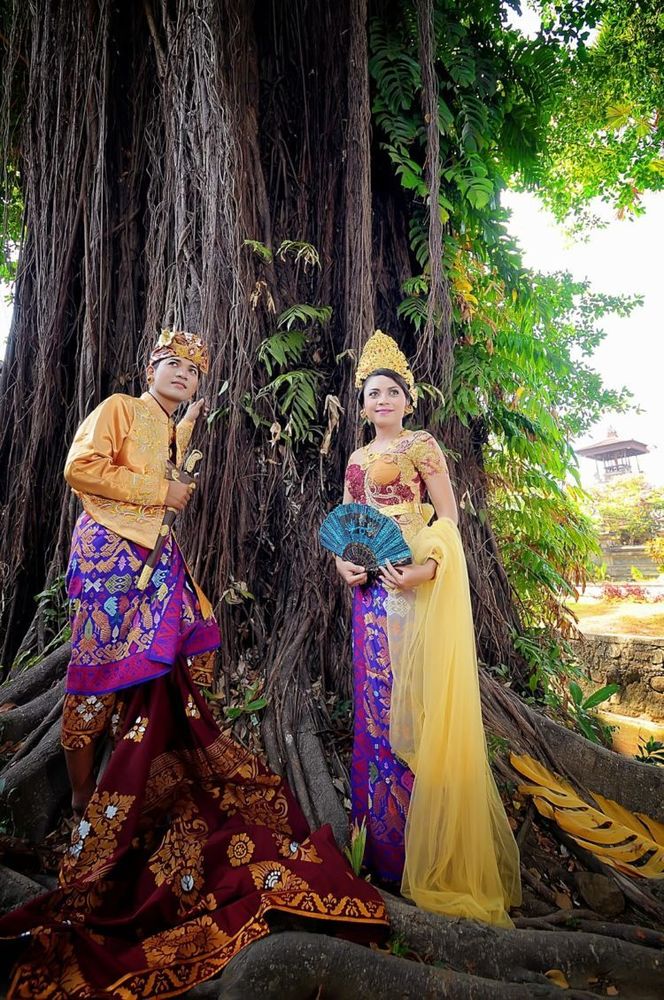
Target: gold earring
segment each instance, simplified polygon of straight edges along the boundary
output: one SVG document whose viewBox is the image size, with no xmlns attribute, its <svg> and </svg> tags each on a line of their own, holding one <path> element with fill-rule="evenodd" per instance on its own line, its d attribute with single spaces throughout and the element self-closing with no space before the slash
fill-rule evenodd
<svg viewBox="0 0 664 1000">
<path fill-rule="evenodd" d="M 147 384 L 150 388 L 154 383 L 154 375 L 152 374 L 148 374 L 147 377 Z"/>
<path fill-rule="evenodd" d="M 361 419 L 365 420 L 367 419 L 367 415 L 366 411 L 363 407 L 360 411 L 360 415 Z"/>
<path fill-rule="evenodd" d="M 405 415 L 409 415 L 413 413 L 414 412 L 414 408 L 412 405 L 408 404 L 407 405 L 405 409 Z"/>
</svg>

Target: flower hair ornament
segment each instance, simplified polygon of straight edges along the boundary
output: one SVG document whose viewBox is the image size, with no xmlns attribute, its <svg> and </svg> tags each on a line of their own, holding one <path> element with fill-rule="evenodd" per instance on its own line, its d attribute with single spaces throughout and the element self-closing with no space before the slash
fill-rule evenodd
<svg viewBox="0 0 664 1000">
<path fill-rule="evenodd" d="M 207 374 L 209 367 L 209 358 L 207 346 L 199 334 L 185 331 L 179 331 L 167 329 L 162 329 L 160 336 L 150 355 L 150 364 L 155 363 L 169 357 L 179 357 L 190 361 L 198 367 L 201 373 Z"/>
</svg>

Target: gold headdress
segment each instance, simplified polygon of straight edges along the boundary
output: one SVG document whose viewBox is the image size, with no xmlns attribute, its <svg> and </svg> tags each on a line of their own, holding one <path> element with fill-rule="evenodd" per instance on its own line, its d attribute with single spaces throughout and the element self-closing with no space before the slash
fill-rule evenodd
<svg viewBox="0 0 664 1000">
<path fill-rule="evenodd" d="M 168 357 L 179 357 L 190 361 L 196 365 L 202 374 L 207 374 L 209 367 L 209 360 L 207 347 L 199 334 L 183 331 L 178 331 L 167 329 L 163 329 L 156 345 L 150 354 L 150 363 L 154 363 Z"/>
<path fill-rule="evenodd" d="M 380 330 L 376 330 L 366 343 L 363 350 L 356 370 L 355 383 L 356 388 L 361 388 L 365 381 L 371 373 L 379 369 L 389 369 L 402 377 L 409 388 L 412 401 L 416 401 L 416 393 L 414 379 L 406 358 L 394 339 Z"/>
</svg>

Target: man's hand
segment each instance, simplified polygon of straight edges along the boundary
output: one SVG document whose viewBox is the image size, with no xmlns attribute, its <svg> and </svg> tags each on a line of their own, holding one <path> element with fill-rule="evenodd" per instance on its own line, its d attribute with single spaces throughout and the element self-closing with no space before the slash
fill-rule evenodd
<svg viewBox="0 0 664 1000">
<path fill-rule="evenodd" d="M 203 397 L 189 404 L 183 420 L 194 423 L 202 413 L 205 417 L 208 412 L 208 407 L 207 402 Z"/>
<path fill-rule="evenodd" d="M 165 502 L 165 506 L 180 511 L 184 510 L 191 498 L 195 487 L 194 483 L 185 484 L 177 481 L 169 481 Z"/>
</svg>

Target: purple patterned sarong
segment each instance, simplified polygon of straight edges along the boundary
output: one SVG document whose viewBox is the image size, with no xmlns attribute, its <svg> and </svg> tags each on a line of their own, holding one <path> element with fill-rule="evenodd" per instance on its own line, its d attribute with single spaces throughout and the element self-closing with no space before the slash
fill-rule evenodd
<svg viewBox="0 0 664 1000">
<path fill-rule="evenodd" d="M 100 696 L 168 673 L 178 656 L 193 657 L 210 652 L 220 644 L 219 628 L 213 618 L 203 619 L 197 597 L 176 542 L 169 534 L 159 562 L 145 591 L 139 591 L 135 585 L 149 550 L 119 536 L 84 513 L 78 520 L 74 531 L 67 575 L 67 590 L 71 603 L 72 653 L 67 676 L 67 693 Z"/>
<path fill-rule="evenodd" d="M 378 583 L 368 586 L 355 588 L 353 599 L 354 730 L 354 737 L 351 773 L 352 815 L 359 823 L 365 817 L 367 829 L 365 861 L 370 870 L 383 880 L 394 882 L 401 880 L 404 862 L 404 829 L 413 781 L 413 773 L 393 755 L 389 740 L 389 726 L 392 678 L 388 641 L 386 603 L 387 591 Z"/>
</svg>

